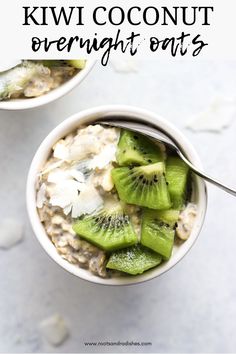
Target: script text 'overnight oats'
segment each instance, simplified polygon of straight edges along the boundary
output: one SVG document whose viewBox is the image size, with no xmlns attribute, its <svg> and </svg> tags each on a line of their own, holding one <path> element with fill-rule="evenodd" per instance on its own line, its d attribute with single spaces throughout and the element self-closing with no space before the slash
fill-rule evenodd
<svg viewBox="0 0 236 354">
<path fill-rule="evenodd" d="M 101 277 L 135 276 L 168 261 L 171 257 L 174 244 L 180 244 L 189 238 L 197 213 L 197 207 L 191 200 L 192 191 L 194 187 L 188 168 L 182 160 L 166 149 L 165 145 L 157 143 L 139 134 L 111 127 L 106 127 L 96 124 L 87 126 L 82 126 L 69 134 L 55 144 L 45 165 L 38 175 L 37 186 L 37 206 L 40 219 L 48 236 L 56 248 L 61 257 L 78 267 L 82 267 L 94 274 Z"/>
</svg>

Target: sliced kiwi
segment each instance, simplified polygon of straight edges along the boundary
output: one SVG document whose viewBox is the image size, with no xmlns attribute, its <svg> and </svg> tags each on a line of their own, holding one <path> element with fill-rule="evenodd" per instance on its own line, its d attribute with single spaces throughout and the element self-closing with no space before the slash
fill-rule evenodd
<svg viewBox="0 0 236 354">
<path fill-rule="evenodd" d="M 61 66 L 63 65 L 63 61 L 61 60 L 41 60 L 43 61 L 38 61 L 40 62 L 45 66 L 49 68 Z"/>
<path fill-rule="evenodd" d="M 110 257 L 106 267 L 110 269 L 116 270 L 127 273 L 133 275 L 141 274 L 145 271 L 158 265 L 161 263 L 162 259 L 160 255 L 140 245 L 138 245 L 128 248 L 112 253 Z"/>
<path fill-rule="evenodd" d="M 141 244 L 153 250 L 161 255 L 166 261 L 170 258 L 172 251 L 174 242 L 176 222 L 177 222 L 179 215 L 179 211 L 174 209 L 169 210 L 161 211 L 146 209 L 143 213 L 142 225 L 141 232 Z"/>
<path fill-rule="evenodd" d="M 111 251 L 134 245 L 137 241 L 137 236 L 134 230 L 128 215 L 124 213 L 123 209 L 119 203 L 118 205 L 111 207 L 105 207 L 100 211 L 94 214 L 90 215 L 86 215 L 76 220 L 73 226 L 73 229 L 78 235 L 106 251 Z"/>
<path fill-rule="evenodd" d="M 147 207 L 153 209 L 168 209 L 171 207 L 171 203 L 166 181 L 165 176 L 165 167 L 164 163 L 160 162 L 159 163 L 151 164 L 146 166 L 130 167 L 124 167 L 114 168 L 112 171 L 112 177 L 120 199 L 128 203 Z"/>
<path fill-rule="evenodd" d="M 174 209 L 182 209 L 183 206 L 186 198 L 187 186 L 189 168 L 185 163 L 183 160 L 176 156 L 170 156 L 167 158 L 166 167 L 166 179 L 168 183 L 168 188 L 173 206 Z"/>
<path fill-rule="evenodd" d="M 123 130 L 121 134 L 118 146 L 117 155 L 117 161 L 120 166 L 139 165 L 146 165 L 154 163 L 163 161 L 163 153 L 160 148 L 160 147 L 144 136 L 128 130 Z"/>
<path fill-rule="evenodd" d="M 86 64 L 86 60 L 66 60 L 67 63 L 73 67 L 77 69 L 80 69 L 81 70 L 85 68 Z"/>
</svg>

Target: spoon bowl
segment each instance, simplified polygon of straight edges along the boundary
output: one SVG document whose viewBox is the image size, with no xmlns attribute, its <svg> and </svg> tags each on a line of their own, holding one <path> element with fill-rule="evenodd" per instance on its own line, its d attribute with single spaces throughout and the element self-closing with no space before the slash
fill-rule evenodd
<svg viewBox="0 0 236 354">
<path fill-rule="evenodd" d="M 152 138 L 158 142 L 163 143 L 171 149 L 175 151 L 179 156 L 190 168 L 193 172 L 207 181 L 216 186 L 222 189 L 226 192 L 235 196 L 236 196 L 236 190 L 233 189 L 220 182 L 216 179 L 208 175 L 201 169 L 195 166 L 188 158 L 181 147 L 176 140 L 167 133 L 168 132 L 164 133 L 156 129 L 154 125 L 150 124 L 145 124 L 140 122 L 120 120 L 113 120 L 111 117 L 110 121 L 108 118 L 106 121 L 101 121 L 100 124 L 113 126 L 120 128 L 128 129 L 132 131 L 137 132 Z"/>
</svg>

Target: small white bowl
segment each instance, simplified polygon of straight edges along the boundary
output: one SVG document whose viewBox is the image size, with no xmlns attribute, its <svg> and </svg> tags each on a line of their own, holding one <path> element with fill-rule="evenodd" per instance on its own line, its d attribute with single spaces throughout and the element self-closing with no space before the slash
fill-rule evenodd
<svg viewBox="0 0 236 354">
<path fill-rule="evenodd" d="M 92 69 L 96 62 L 97 61 L 87 60 L 85 68 L 80 71 L 76 74 L 70 79 L 56 88 L 41 96 L 33 98 L 22 98 L 5 100 L 0 102 L 0 110 L 8 110 L 12 111 L 19 110 L 24 110 L 42 106 L 54 101 L 65 95 L 78 85 L 79 85 Z"/>
<path fill-rule="evenodd" d="M 109 279 L 104 279 L 94 275 L 88 271 L 72 264 L 62 258 L 59 254 L 47 235 L 38 215 L 36 205 L 36 193 L 35 186 L 38 173 L 44 165 L 51 151 L 52 146 L 60 139 L 81 125 L 87 125 L 92 123 L 97 120 L 110 116 L 114 116 L 150 122 L 163 131 L 165 131 L 174 138 L 183 149 L 190 161 L 202 169 L 202 165 L 196 152 L 189 141 L 183 136 L 181 132 L 165 119 L 149 111 L 134 107 L 118 105 L 112 106 L 102 106 L 80 112 L 67 119 L 60 124 L 47 136 L 38 149 L 34 157 L 29 171 L 27 183 L 27 205 L 28 213 L 32 227 L 37 238 L 50 257 L 63 268 L 78 277 L 92 282 L 107 285 L 123 285 L 139 283 L 159 276 L 170 269 L 180 261 L 190 249 L 198 237 L 204 221 L 207 205 L 207 192 L 205 182 L 200 178 L 194 175 L 194 190 L 193 201 L 197 204 L 198 212 L 195 222 L 194 227 L 188 240 L 183 243 L 179 246 L 175 246 L 173 252 L 172 256 L 169 261 L 164 263 L 157 267 L 137 276 L 128 276 L 116 277 Z"/>
</svg>

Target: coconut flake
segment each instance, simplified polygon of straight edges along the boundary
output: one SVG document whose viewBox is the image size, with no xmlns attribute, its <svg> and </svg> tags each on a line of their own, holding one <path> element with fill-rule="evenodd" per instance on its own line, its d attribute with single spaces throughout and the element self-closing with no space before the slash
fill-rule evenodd
<svg viewBox="0 0 236 354">
<path fill-rule="evenodd" d="M 99 125 L 91 126 L 79 130 L 77 135 L 69 143 L 64 140 L 60 140 L 56 145 L 55 143 L 53 156 L 56 158 L 61 159 L 68 162 L 75 161 L 79 162 L 84 160 L 89 159 L 101 153 L 102 149 L 108 145 L 112 144 L 117 145 L 119 138 L 120 130 L 115 128 L 106 129 Z"/>
<path fill-rule="evenodd" d="M 72 145 L 68 148 L 68 152 L 66 158 L 67 161 L 80 161 L 85 159 L 89 156 L 93 154 L 97 154 L 99 152 L 100 148 L 97 137 L 96 136 L 88 135 L 83 135 L 77 137 Z"/>
<path fill-rule="evenodd" d="M 61 140 L 57 143 L 56 144 L 53 149 L 54 149 L 53 155 L 54 157 L 62 160 L 66 160 L 66 158 L 68 154 L 68 148 L 65 144 L 64 140 Z"/>
<path fill-rule="evenodd" d="M 73 204 L 72 211 L 72 217 L 75 218 L 85 214 L 90 214 L 97 210 L 98 209 L 103 205 L 103 200 L 98 191 L 90 184 L 88 184 L 84 190 L 79 194 Z"/>
<path fill-rule="evenodd" d="M 69 331 L 63 318 L 58 314 L 56 314 L 44 320 L 40 323 L 40 329 L 43 336 L 51 345 L 58 346 L 62 344 L 68 337 L 69 335 Z"/>
<path fill-rule="evenodd" d="M 48 187 L 48 192 L 50 196 L 50 200 L 49 201 L 52 206 L 57 206 L 62 207 L 66 216 L 70 213 L 73 207 L 77 202 L 79 192 L 83 191 L 86 187 L 84 174 L 80 171 L 77 170 L 78 166 L 76 168 L 64 170 L 59 169 L 52 172 L 48 175 L 48 182 L 55 185 Z"/>
<path fill-rule="evenodd" d="M 36 204 L 37 208 L 42 208 L 46 200 L 46 187 L 45 183 L 41 183 L 43 184 L 41 185 L 39 190 L 38 191 L 37 195 Z"/>
<path fill-rule="evenodd" d="M 89 167 L 89 166 L 91 159 L 87 159 L 82 161 L 78 164 L 77 164 L 75 168 L 77 169 L 75 170 L 82 172 L 85 177 L 87 177 L 91 172 L 90 168 Z"/>
<path fill-rule="evenodd" d="M 55 184 L 59 183 L 64 180 L 68 179 L 68 172 L 66 170 L 56 169 L 55 170 L 49 173 L 47 180 L 50 183 L 55 183 Z"/>
<path fill-rule="evenodd" d="M 85 178 L 84 174 L 80 171 L 76 169 L 73 169 L 69 170 L 69 172 L 70 176 L 77 180 L 79 182 L 83 183 L 85 182 Z"/>
<path fill-rule="evenodd" d="M 72 204 L 70 204 L 64 208 L 63 207 L 63 211 L 65 215 L 69 215 L 70 211 L 71 213 L 72 208 Z"/>
<path fill-rule="evenodd" d="M 51 193 L 50 202 L 51 206 L 58 206 L 62 208 L 69 207 L 67 206 L 72 205 L 80 190 L 81 191 L 84 187 L 84 183 L 82 183 L 72 180 L 62 180 L 60 183 L 56 184 Z"/>
<path fill-rule="evenodd" d="M 43 170 L 42 171 L 39 175 L 44 175 L 59 167 L 63 164 L 64 161 L 62 160 L 60 160 L 56 162 L 50 164 Z"/>
<path fill-rule="evenodd" d="M 112 190 L 114 186 L 114 182 L 113 181 L 111 172 L 113 168 L 113 166 L 109 166 L 108 169 L 104 170 L 103 174 L 102 175 L 101 186 L 104 190 L 105 191 L 110 191 Z"/>
<path fill-rule="evenodd" d="M 115 161 L 116 161 L 116 146 L 112 144 L 108 144 L 110 145 L 105 146 L 102 151 L 91 160 L 89 164 L 89 168 L 93 169 L 97 168 L 102 169 L 106 167 L 110 162 Z"/>
<path fill-rule="evenodd" d="M 83 214 L 91 214 L 103 204 L 103 200 L 99 193 L 91 183 L 94 168 L 102 171 L 116 160 L 116 152 L 119 139 L 120 130 L 115 128 L 106 129 L 100 126 L 89 126 L 78 131 L 77 135 L 70 138 L 68 142 L 62 139 L 54 145 L 54 157 L 62 159 L 67 162 L 66 167 L 62 166 L 49 171 L 47 178 L 47 193 L 49 196 L 49 203 L 53 206 L 61 207 L 67 216 L 72 211 L 72 217 L 77 217 Z M 106 190 L 111 190 L 113 186 L 109 169 L 109 175 L 104 181 Z"/>
<path fill-rule="evenodd" d="M 201 131 L 220 132 L 224 129 L 230 126 L 234 117 L 236 116 L 236 105 L 234 100 L 227 99 L 220 97 L 215 99 L 211 104 L 205 111 L 201 112 L 195 116 L 194 116 L 192 121 L 186 127 L 196 132 Z"/>
<path fill-rule="evenodd" d="M 138 72 L 138 70 L 137 63 L 133 60 L 118 60 L 112 59 L 110 63 L 114 70 L 115 71 L 121 73 L 125 73 Z"/>
<path fill-rule="evenodd" d="M 21 241 L 22 241 L 23 237 L 23 224 L 20 220 L 12 218 L 7 218 L 0 221 L 0 248 L 4 249 L 8 249 L 12 247 Z"/>
<path fill-rule="evenodd" d="M 47 180 L 50 183 L 55 183 L 55 184 L 59 183 L 64 180 L 72 180 L 74 179 L 79 182 L 83 183 L 85 182 L 85 178 L 84 174 L 76 169 L 72 168 L 73 169 L 67 169 L 63 170 L 59 169 L 55 169 L 55 170 L 49 173 Z"/>
<path fill-rule="evenodd" d="M 95 187 L 98 187 L 103 188 L 104 191 L 109 192 L 113 189 L 114 185 L 111 172 L 113 170 L 113 166 L 110 164 L 107 168 L 100 171 L 96 171 L 91 177 L 92 182 Z"/>
</svg>

